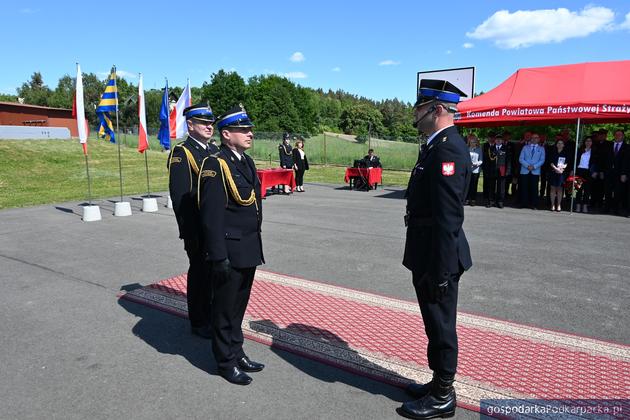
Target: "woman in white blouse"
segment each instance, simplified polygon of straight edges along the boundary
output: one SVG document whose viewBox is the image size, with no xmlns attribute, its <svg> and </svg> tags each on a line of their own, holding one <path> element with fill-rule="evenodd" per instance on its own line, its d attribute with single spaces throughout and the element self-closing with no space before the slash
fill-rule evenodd
<svg viewBox="0 0 630 420">
<path fill-rule="evenodd" d="M 577 160 L 578 164 L 576 170 L 576 175 L 582 178 L 584 181 L 581 187 L 577 192 L 576 199 L 576 212 L 588 213 L 588 208 L 591 192 L 591 179 L 597 170 L 594 163 L 595 161 L 592 154 L 592 139 L 590 136 L 585 138 L 582 146 L 579 150 Z"/>
<path fill-rule="evenodd" d="M 303 140 L 299 140 L 295 143 L 295 147 L 292 152 L 293 156 L 293 168 L 295 172 L 296 182 L 296 191 L 300 192 L 304 192 L 303 183 L 303 179 L 305 171 L 309 169 L 308 161 L 304 151 L 304 144 Z"/>
<path fill-rule="evenodd" d="M 472 174 L 468 192 L 465 203 L 475 207 L 476 202 L 477 190 L 480 173 L 480 168 L 482 164 L 482 151 L 479 144 L 479 141 L 476 136 L 472 134 L 468 136 L 468 143 L 472 166 Z"/>
</svg>

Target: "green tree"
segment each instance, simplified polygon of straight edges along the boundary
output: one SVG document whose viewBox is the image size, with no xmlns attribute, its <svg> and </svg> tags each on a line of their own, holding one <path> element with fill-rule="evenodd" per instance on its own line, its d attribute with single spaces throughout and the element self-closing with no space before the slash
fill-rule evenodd
<svg viewBox="0 0 630 420">
<path fill-rule="evenodd" d="M 335 132 L 340 130 L 339 126 L 342 109 L 341 101 L 336 98 L 325 96 L 320 94 L 319 97 L 318 104 L 320 119 L 319 125 L 322 131 L 327 130 L 333 131 Z"/>
<path fill-rule="evenodd" d="M 237 104 L 242 103 L 249 108 L 247 101 L 247 86 L 243 78 L 235 72 L 227 72 L 222 69 L 216 73 L 212 73 L 210 83 L 204 82 L 201 88 L 201 100 L 208 102 L 213 110 L 214 114 L 217 115 L 225 112 Z"/>
<path fill-rule="evenodd" d="M 377 136 L 382 135 L 385 131 L 382 121 L 383 117 L 379 110 L 364 103 L 358 103 L 350 106 L 341 113 L 340 120 L 340 128 L 347 134 L 355 134 L 359 136 L 366 136 L 370 127 L 372 136 Z"/>
<path fill-rule="evenodd" d="M 7 102 L 17 102 L 17 96 L 8 94 L 1 94 L 0 92 L 0 101 Z"/>
<path fill-rule="evenodd" d="M 67 74 L 60 78 L 57 86 L 48 99 L 48 106 L 60 108 L 64 108 L 68 109 L 72 108 L 73 104 L 76 79 L 71 77 Z"/>
<path fill-rule="evenodd" d="M 296 95 L 296 87 L 292 82 L 285 78 L 275 75 L 267 75 L 263 76 L 256 76 L 249 79 L 249 97 L 247 105 L 248 113 L 250 113 L 260 131 L 271 131 L 278 132 L 282 131 L 295 132 L 304 132 L 305 128 L 302 124 L 300 116 L 294 102 Z"/>
<path fill-rule="evenodd" d="M 29 82 L 23 83 L 21 87 L 17 89 L 18 97 L 19 97 L 24 99 L 24 103 L 33 105 L 48 106 L 48 99 L 51 94 L 51 90 L 44 83 L 43 78 L 40 72 L 34 72 Z"/>
</svg>

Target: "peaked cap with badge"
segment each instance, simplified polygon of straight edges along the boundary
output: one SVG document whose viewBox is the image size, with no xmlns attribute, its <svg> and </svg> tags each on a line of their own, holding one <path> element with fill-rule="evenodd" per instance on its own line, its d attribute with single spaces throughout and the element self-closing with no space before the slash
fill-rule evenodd
<svg viewBox="0 0 630 420">
<path fill-rule="evenodd" d="M 211 107 L 206 103 L 202 103 L 193 105 L 184 109 L 183 114 L 186 120 L 194 119 L 203 122 L 214 123 L 216 119 L 213 114 Z"/>
<path fill-rule="evenodd" d="M 415 107 L 421 106 L 427 103 L 436 101 L 439 102 L 451 103 L 455 104 L 459 103 L 462 97 L 467 97 L 467 95 L 449 81 L 430 79 L 422 79 L 417 93 L 417 100 L 414 106 Z"/>
<path fill-rule="evenodd" d="M 245 109 L 242 104 L 239 104 L 218 117 L 216 123 L 216 128 L 219 130 L 226 128 L 254 127 L 254 125 L 247 114 Z"/>
</svg>

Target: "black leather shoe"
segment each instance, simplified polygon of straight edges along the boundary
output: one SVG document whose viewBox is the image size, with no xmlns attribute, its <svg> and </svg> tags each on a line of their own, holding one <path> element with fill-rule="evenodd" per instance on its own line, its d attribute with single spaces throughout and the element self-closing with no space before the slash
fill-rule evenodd
<svg viewBox="0 0 630 420">
<path fill-rule="evenodd" d="M 453 386 L 453 376 L 449 377 L 434 377 L 430 392 L 420 399 L 413 401 L 404 403 L 401 407 L 397 408 L 397 413 L 404 417 L 414 419 L 431 419 L 440 417 L 444 418 L 453 417 L 455 413 L 456 405 L 456 395 Z"/>
<path fill-rule="evenodd" d="M 210 326 L 205 326 L 201 327 L 191 327 L 191 333 L 205 339 L 211 339 L 212 337 L 212 331 Z"/>
<path fill-rule="evenodd" d="M 241 385 L 247 385 L 252 382 L 252 378 L 240 369 L 238 367 L 234 367 L 226 371 L 220 371 L 220 375 L 229 382 L 234 384 Z"/>
<path fill-rule="evenodd" d="M 246 372 L 258 372 L 263 370 L 265 366 L 264 364 L 256 362 L 251 360 L 246 356 L 238 360 L 238 364 L 241 370 L 242 370 Z"/>
</svg>

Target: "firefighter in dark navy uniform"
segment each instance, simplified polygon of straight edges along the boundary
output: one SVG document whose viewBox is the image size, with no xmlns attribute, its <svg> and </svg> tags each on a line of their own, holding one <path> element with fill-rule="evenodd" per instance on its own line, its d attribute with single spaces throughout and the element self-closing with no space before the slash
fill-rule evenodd
<svg viewBox="0 0 630 420">
<path fill-rule="evenodd" d="M 419 303 L 428 341 L 427 355 L 429 368 L 433 371 L 433 380 L 427 384 L 410 384 L 407 390 L 416 400 L 404 404 L 396 411 L 405 417 L 417 419 L 453 416 L 457 404 L 453 384 L 457 366 L 458 349 L 456 327 L 458 284 L 461 274 L 472 266 L 468 242 L 462 229 L 464 218 L 464 203 L 472 171 L 470 156 L 466 143 L 453 124 L 456 105 L 464 94 L 448 81 L 436 80 L 421 80 L 418 98 L 414 108 L 415 128 L 429 137 L 410 178 L 407 194 L 407 209 L 405 217 L 407 231 L 403 265 L 412 271 L 413 283 Z"/>
<path fill-rule="evenodd" d="M 184 109 L 183 114 L 186 118 L 188 133 L 187 139 L 174 147 L 168 159 L 169 177 L 169 190 L 179 230 L 179 237 L 184 240 L 184 246 L 189 259 L 189 267 L 187 275 L 187 295 L 188 311 L 192 333 L 207 339 L 211 338 L 210 318 L 211 314 L 211 289 L 208 277 L 208 267 L 203 254 L 203 244 L 197 204 L 197 184 L 199 168 L 203 160 L 213 152 L 207 141 L 213 136 L 213 124 L 215 120 L 211 108 L 206 104 L 198 104 Z M 214 151 L 219 149 L 214 145 Z"/>
<path fill-rule="evenodd" d="M 253 160 L 244 152 L 252 146 L 253 138 L 252 123 L 243 107 L 239 106 L 218 117 L 216 125 L 221 141 L 220 152 L 203 160 L 199 174 L 199 206 L 204 242 L 210 267 L 210 274 L 214 299 L 212 307 L 212 348 L 220 375 L 231 383 L 247 386 L 253 379 L 245 372 L 256 372 L 263 369 L 265 365 L 249 360 L 243 349 L 243 335 L 241 327 L 257 266 L 264 263 L 261 234 L 262 212 L 260 186 Z"/>
<path fill-rule="evenodd" d="M 279 154 L 280 166 L 285 169 L 293 169 L 293 164 L 292 147 L 290 143 L 290 134 L 285 132 L 283 135 L 283 141 L 278 146 Z"/>
</svg>

